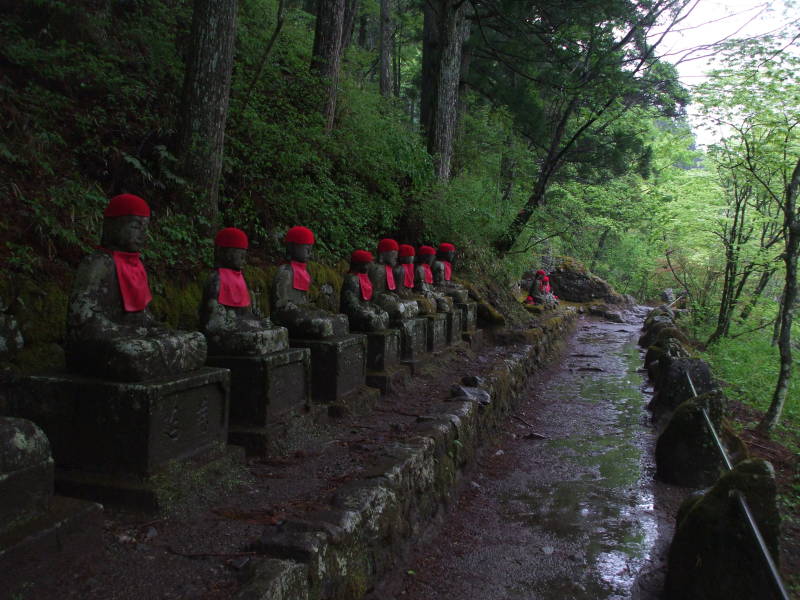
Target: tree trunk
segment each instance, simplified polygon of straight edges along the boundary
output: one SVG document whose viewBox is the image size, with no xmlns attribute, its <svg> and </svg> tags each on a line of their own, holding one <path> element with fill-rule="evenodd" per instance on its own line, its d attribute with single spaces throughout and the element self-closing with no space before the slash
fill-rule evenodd
<svg viewBox="0 0 800 600">
<path fill-rule="evenodd" d="M 335 117 L 339 75 L 340 71 L 343 46 L 343 32 L 346 4 L 346 0 L 326 0 L 319 3 L 311 65 L 312 70 L 321 76 L 325 80 L 326 88 L 324 104 L 322 110 L 327 131 L 332 130 Z"/>
<path fill-rule="evenodd" d="M 177 148 L 176 153 L 179 158 L 179 172 L 191 183 L 194 211 L 208 219 L 210 229 L 215 228 L 218 216 L 219 182 L 221 174 L 224 147 L 225 127 L 228 111 L 236 32 L 237 0 L 195 0 L 193 10 L 190 49 L 184 80 L 177 136 Z"/>
<path fill-rule="evenodd" d="M 739 319 L 740 323 L 744 323 L 748 318 L 775 271 L 773 268 L 769 270 L 763 271 L 755 288 L 752 296 L 747 304 L 741 312 Z"/>
<path fill-rule="evenodd" d="M 780 317 L 780 330 L 778 341 L 780 356 L 780 371 L 769 409 L 758 426 L 759 431 L 769 433 L 778 423 L 785 403 L 792 371 L 791 332 L 794 306 L 797 296 L 797 263 L 800 246 L 800 221 L 797 214 L 797 197 L 800 186 L 800 159 L 798 159 L 789 184 L 786 189 L 786 197 L 783 205 L 785 246 L 783 255 L 786 273 L 783 301 Z"/>
<path fill-rule="evenodd" d="M 458 113 L 458 100 L 461 71 L 461 60 L 463 44 L 469 33 L 469 23 L 466 18 L 466 3 L 462 0 L 439 0 L 436 11 L 426 10 L 426 22 L 429 15 L 437 20 L 429 26 L 438 30 L 438 51 L 435 58 L 434 71 L 429 79 L 423 78 L 423 85 L 435 82 L 435 89 L 429 98 L 432 102 L 428 116 L 427 136 L 429 153 L 433 155 L 436 173 L 439 179 L 445 181 L 450 178 L 452 160 Z"/>
<path fill-rule="evenodd" d="M 342 56 L 344 54 L 352 42 L 355 26 L 356 17 L 359 11 L 359 0 L 346 0 L 345 14 L 344 16 L 342 40 Z"/>
<path fill-rule="evenodd" d="M 439 49 L 439 21 L 434 4 L 438 6 L 441 2 L 423 2 L 423 42 L 421 78 L 420 109 L 420 122 L 423 135 L 428 136 L 433 127 L 433 118 L 438 80 L 437 76 L 440 50 Z"/>
<path fill-rule="evenodd" d="M 380 32 L 379 71 L 380 93 L 383 97 L 387 98 L 392 95 L 392 75 L 391 70 L 392 62 L 391 58 L 392 38 L 392 21 L 390 8 L 389 4 L 391 0 L 380 0 Z"/>
<path fill-rule="evenodd" d="M 593 254 L 589 269 L 592 273 L 595 269 L 597 261 L 599 260 L 604 249 L 606 244 L 607 238 L 611 230 L 610 227 L 606 227 L 603 231 L 597 243 L 597 246 Z"/>
</svg>

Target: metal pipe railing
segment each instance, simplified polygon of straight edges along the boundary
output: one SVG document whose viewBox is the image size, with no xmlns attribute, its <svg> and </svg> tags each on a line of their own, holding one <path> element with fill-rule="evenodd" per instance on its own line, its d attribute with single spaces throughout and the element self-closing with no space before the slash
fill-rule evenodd
<svg viewBox="0 0 800 600">
<path fill-rule="evenodd" d="M 759 547 L 780 597 L 784 600 L 791 600 L 780 576 L 777 566 L 772 557 L 743 493 L 736 489 L 734 493 L 744 514 Z M 732 470 L 733 466 L 724 447 L 704 406 L 700 406 L 704 419 L 728 470 Z M 688 370 L 685 372 L 693 397 L 697 398 L 697 392 Z"/>
</svg>

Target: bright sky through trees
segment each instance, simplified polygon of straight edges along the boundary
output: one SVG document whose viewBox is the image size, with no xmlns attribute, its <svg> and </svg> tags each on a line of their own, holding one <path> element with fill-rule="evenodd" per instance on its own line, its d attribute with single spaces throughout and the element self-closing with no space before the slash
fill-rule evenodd
<svg viewBox="0 0 800 600">
<path fill-rule="evenodd" d="M 756 0 L 699 0 L 689 5 L 687 16 L 665 38 L 657 53 L 677 66 L 681 81 L 690 88 L 705 80 L 706 72 L 714 68 L 713 61 L 716 44 L 736 38 L 749 38 L 772 34 L 787 40 L 787 51 L 799 52 L 797 40 L 792 45 L 791 40 L 800 34 L 800 8 L 791 0 L 760 1 Z M 694 127 L 699 143 L 707 144 L 713 141 L 702 128 Z M 691 105 L 689 111 L 690 117 L 696 118 L 697 112 Z"/>
</svg>

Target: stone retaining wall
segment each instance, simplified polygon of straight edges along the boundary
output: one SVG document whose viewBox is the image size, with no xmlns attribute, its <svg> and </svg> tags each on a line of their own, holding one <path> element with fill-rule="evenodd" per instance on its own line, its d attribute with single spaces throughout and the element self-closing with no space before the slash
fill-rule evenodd
<svg viewBox="0 0 800 600">
<path fill-rule="evenodd" d="M 387 572 L 398 565 L 404 553 L 432 519 L 443 513 L 452 501 L 464 470 L 472 464 L 478 446 L 496 432 L 522 393 L 529 375 L 554 355 L 565 335 L 573 327 L 577 314 L 572 311 L 560 311 L 540 322 L 540 327 L 520 332 L 505 332 L 496 336 L 496 343 L 520 344 L 519 350 L 485 375 L 479 386 L 489 393 L 474 401 L 462 396 L 434 406 L 429 414 L 418 419 L 415 435 L 404 442 L 387 446 L 385 463 L 369 477 L 347 483 L 338 490 L 327 510 L 314 514 L 307 520 L 292 520 L 266 529 L 255 549 L 264 559 L 255 563 L 249 579 L 235 598 L 239 600 L 354 600 L 360 598 Z"/>
</svg>

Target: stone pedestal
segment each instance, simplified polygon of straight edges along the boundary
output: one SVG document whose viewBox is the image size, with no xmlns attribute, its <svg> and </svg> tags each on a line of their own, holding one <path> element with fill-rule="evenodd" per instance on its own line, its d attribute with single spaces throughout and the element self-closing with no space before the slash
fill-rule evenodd
<svg viewBox="0 0 800 600">
<path fill-rule="evenodd" d="M 455 306 L 462 314 L 462 323 L 464 332 L 474 332 L 477 328 L 477 302 L 466 302 L 464 303 L 456 303 Z"/>
<path fill-rule="evenodd" d="M 409 367 L 400 364 L 401 352 L 401 332 L 396 329 L 388 329 L 383 331 L 366 333 L 368 341 L 366 383 L 371 387 L 378 388 L 383 395 L 398 391 L 408 383 L 409 375 Z"/>
<path fill-rule="evenodd" d="M 67 552 L 82 552 L 101 547 L 102 506 L 92 502 L 53 496 L 53 462 L 48 441 L 42 430 L 28 420 L 0 416 L 0 590 L 11 593 L 27 581 L 37 576 L 37 567 L 45 567 Z"/>
<path fill-rule="evenodd" d="M 228 437 L 229 443 L 244 447 L 249 455 L 266 455 L 274 437 L 280 433 L 274 426 L 280 421 L 302 412 L 310 402 L 311 388 L 310 349 L 304 348 L 294 348 L 257 357 L 225 356 L 208 356 L 208 366 L 230 369 L 230 419 Z"/>
<path fill-rule="evenodd" d="M 10 395 L 7 410 L 9 414 L 34 420 L 43 429 L 50 441 L 56 468 L 55 476 L 56 490 L 61 493 L 109 502 L 133 503 L 148 508 L 158 507 L 156 487 L 152 477 L 161 473 L 172 463 L 189 459 L 206 462 L 219 454 L 227 438 L 229 375 L 228 370 L 206 367 L 186 374 L 133 383 L 122 383 L 68 374 L 39 375 L 23 378 Z"/>
<path fill-rule="evenodd" d="M 452 345 L 462 341 L 463 324 L 462 312 L 456 308 L 451 312 L 447 314 L 447 344 Z"/>
<path fill-rule="evenodd" d="M 428 315 L 424 316 L 427 321 L 427 348 L 429 352 L 438 352 L 445 348 L 447 344 L 447 318 L 446 313 L 435 313 L 437 314 Z"/>
<path fill-rule="evenodd" d="M 294 347 L 309 348 L 311 352 L 311 369 L 312 377 L 311 396 L 313 402 L 333 405 L 330 412 L 335 416 L 344 413 L 356 413 L 365 412 L 377 399 L 378 390 L 364 390 L 366 373 L 367 336 L 363 334 L 347 334 L 349 335 L 328 339 L 290 339 L 290 344 Z"/>
<path fill-rule="evenodd" d="M 401 361 L 412 365 L 421 359 L 423 355 L 427 352 L 427 318 L 420 317 L 403 321 L 400 326 L 401 340 Z"/>
</svg>

